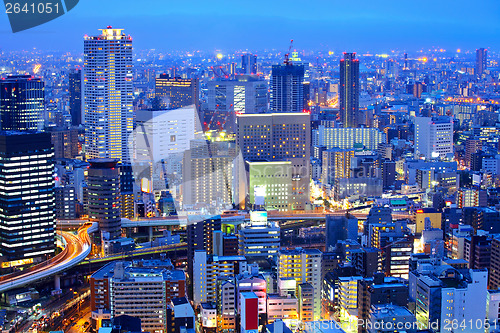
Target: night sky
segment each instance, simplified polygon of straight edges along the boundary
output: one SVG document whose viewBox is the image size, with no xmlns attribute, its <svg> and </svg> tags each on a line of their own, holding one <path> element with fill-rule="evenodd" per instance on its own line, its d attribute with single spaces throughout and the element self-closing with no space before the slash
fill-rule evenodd
<svg viewBox="0 0 500 333">
<path fill-rule="evenodd" d="M 74 9 L 58 19 L 24 32 L 12 33 L 4 9 L 0 15 L 0 48 L 4 51 L 37 48 L 66 51 L 81 51 L 83 47 L 82 37 L 86 34 L 98 34 L 98 29 L 110 25 L 117 28 L 124 28 L 126 33 L 133 36 L 135 49 L 180 50 L 233 50 L 244 49 L 255 50 L 270 49 L 287 50 L 290 39 L 294 39 L 296 49 L 346 51 L 385 51 L 393 49 L 413 51 L 435 46 L 451 50 L 487 47 L 494 51 L 500 46 L 500 0 L 419 0 L 415 1 L 399 0 L 299 0 L 231 0 L 206 1 L 180 0 L 81 0 Z"/>
</svg>

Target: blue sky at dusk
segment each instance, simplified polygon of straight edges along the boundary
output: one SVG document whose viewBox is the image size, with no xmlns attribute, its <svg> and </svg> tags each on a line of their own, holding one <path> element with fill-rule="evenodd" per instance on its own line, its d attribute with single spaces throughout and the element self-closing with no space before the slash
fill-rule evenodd
<svg viewBox="0 0 500 333">
<path fill-rule="evenodd" d="M 3 9 L 0 15 L 0 48 L 4 50 L 29 49 L 33 47 L 55 50 L 81 51 L 83 34 L 98 34 L 98 29 L 110 25 L 117 28 L 124 28 L 126 32 L 134 37 L 134 48 L 145 49 L 172 50 L 215 49 L 228 50 L 243 49 L 258 50 L 266 48 L 286 49 L 290 39 L 294 39 L 296 49 L 380 51 L 394 49 L 416 50 L 435 46 L 451 49 L 474 49 L 478 47 L 488 47 L 495 51 L 500 45 L 500 0 L 422 0 L 416 1 L 394 0 L 343 0 L 284 1 L 268 0 L 232 1 L 222 0 L 217 1 L 119 0 L 80 0 L 78 6 L 60 18 L 30 30 L 14 34 L 10 30 L 7 16 Z"/>
</svg>

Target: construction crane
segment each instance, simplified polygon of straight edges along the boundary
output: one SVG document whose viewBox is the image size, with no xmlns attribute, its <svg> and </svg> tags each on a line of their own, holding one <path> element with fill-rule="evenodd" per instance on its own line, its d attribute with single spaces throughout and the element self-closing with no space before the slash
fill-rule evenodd
<svg viewBox="0 0 500 333">
<path fill-rule="evenodd" d="M 285 58 L 284 60 L 284 64 L 287 65 L 287 66 L 292 64 L 290 60 L 290 55 L 293 45 L 293 38 L 290 42 L 290 45 L 288 51 L 285 55 L 284 58 Z"/>
</svg>

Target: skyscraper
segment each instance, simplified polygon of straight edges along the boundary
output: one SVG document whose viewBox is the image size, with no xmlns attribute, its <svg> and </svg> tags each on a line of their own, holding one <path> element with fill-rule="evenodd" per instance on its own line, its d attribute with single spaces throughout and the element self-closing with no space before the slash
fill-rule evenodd
<svg viewBox="0 0 500 333">
<path fill-rule="evenodd" d="M 44 84 L 41 79 L 30 75 L 11 75 L 4 79 L 0 80 L 0 110 L 1 130 L 8 130 L 23 131 L 28 130 L 41 130 L 43 126 L 44 98 Z"/>
<path fill-rule="evenodd" d="M 121 231 L 121 227 L 120 204 L 121 200 L 120 193 L 120 169 L 117 167 L 118 159 L 107 159 L 101 158 L 89 160 L 90 164 L 87 180 L 88 184 L 88 209 L 89 221 L 98 223 L 101 234 L 101 238 L 109 240 L 120 237 Z"/>
<path fill-rule="evenodd" d="M 344 58 L 340 60 L 340 84 L 339 89 L 340 115 L 344 128 L 349 127 L 358 127 L 359 97 L 359 60 L 355 58 L 355 53 L 344 53 Z"/>
<path fill-rule="evenodd" d="M 155 96 L 160 99 L 160 107 L 170 109 L 185 107 L 193 104 L 198 106 L 199 95 L 199 83 L 198 79 L 185 79 L 178 77 L 171 77 L 167 74 L 162 74 L 155 80 Z"/>
<path fill-rule="evenodd" d="M 248 53 L 242 55 L 241 64 L 243 74 L 251 75 L 257 73 L 257 55 L 256 55 Z"/>
<path fill-rule="evenodd" d="M 285 65 L 273 65 L 272 70 L 270 84 L 271 84 L 270 107 L 270 111 L 274 113 L 304 112 L 304 66 L 300 65 L 287 64 Z"/>
<path fill-rule="evenodd" d="M 84 62 L 83 81 L 84 115 L 86 128 L 85 139 L 85 151 L 87 159 L 100 158 L 108 158 L 119 159 L 122 163 L 126 163 L 130 160 L 129 138 L 133 130 L 133 100 L 132 69 L 132 38 L 122 33 L 122 29 L 113 29 L 109 26 L 105 29 L 101 29 L 101 34 L 97 36 L 86 36 L 84 40 Z"/>
<path fill-rule="evenodd" d="M 68 88 L 69 94 L 69 109 L 71 117 L 71 124 L 74 126 L 79 126 L 82 122 L 82 104 L 81 100 L 82 86 L 82 74 L 80 69 L 72 69 L 69 74 L 69 84 Z"/>
<path fill-rule="evenodd" d="M 481 48 L 476 50 L 476 54 L 475 73 L 477 75 L 482 75 L 485 70 L 487 69 L 487 49 L 483 48 Z"/>
<path fill-rule="evenodd" d="M 54 190 L 55 184 L 53 176 L 54 168 L 54 154 L 50 133 L 9 132 L 0 132 L 0 236 L 2 240 L 0 244 L 0 253 L 4 262 L 8 262 L 10 266 L 21 265 L 41 261 L 54 254 L 55 246 L 55 218 L 54 213 L 55 205 Z"/>
</svg>

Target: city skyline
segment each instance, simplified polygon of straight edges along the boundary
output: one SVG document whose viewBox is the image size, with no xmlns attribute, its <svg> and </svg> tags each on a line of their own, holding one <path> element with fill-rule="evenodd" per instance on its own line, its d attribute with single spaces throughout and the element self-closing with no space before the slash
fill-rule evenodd
<svg viewBox="0 0 500 333">
<path fill-rule="evenodd" d="M 299 49 L 324 49 L 341 50 L 362 48 L 377 51 L 398 47 L 410 51 L 433 46 L 454 50 L 458 48 L 473 50 L 481 45 L 497 49 L 500 44 L 494 34 L 500 27 L 500 4 L 493 0 L 485 0 L 482 6 L 470 6 L 467 0 L 431 2 L 423 1 L 413 4 L 401 4 L 395 0 L 373 3 L 367 0 L 357 1 L 355 5 L 342 3 L 338 1 L 320 1 L 304 6 L 297 2 L 284 4 L 280 2 L 266 3 L 260 0 L 249 8 L 225 1 L 216 5 L 197 2 L 193 4 L 163 4 L 152 1 L 137 3 L 127 0 L 118 7 L 111 2 L 100 3 L 98 11 L 91 2 L 82 2 L 72 11 L 55 20 L 29 30 L 14 34 L 10 31 L 7 16 L 0 20 L 1 50 L 21 50 L 27 45 L 47 50 L 68 50 L 81 51 L 81 45 L 77 42 L 84 34 L 93 34 L 96 28 L 109 25 L 125 30 L 137 40 L 133 43 L 137 49 L 175 50 L 245 49 L 266 48 L 285 49 L 290 39 L 296 39 Z"/>
</svg>

